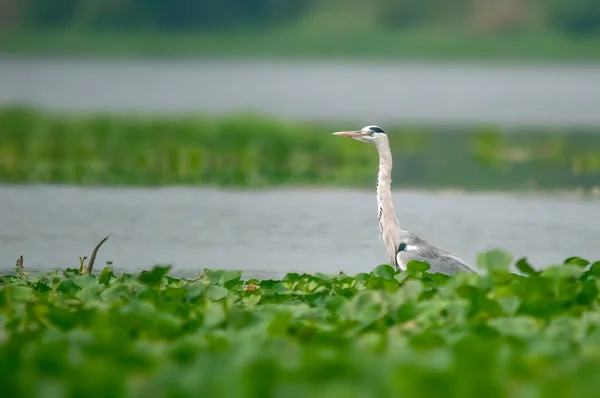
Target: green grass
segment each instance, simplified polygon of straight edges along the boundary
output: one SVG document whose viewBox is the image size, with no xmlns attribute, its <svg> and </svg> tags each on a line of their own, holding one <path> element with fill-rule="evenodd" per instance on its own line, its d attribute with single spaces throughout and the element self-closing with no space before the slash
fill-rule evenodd
<svg viewBox="0 0 600 398">
<path fill-rule="evenodd" d="M 157 116 L 46 113 L 24 108 L 2 108 L 0 112 L 0 183 L 59 183 L 63 184 L 151 186 L 162 185 L 205 185 L 227 187 L 320 186 L 373 187 L 377 168 L 377 153 L 374 147 L 351 140 L 334 137 L 330 133 L 339 129 L 356 127 L 347 123 L 304 123 L 285 121 L 249 114 L 240 114 L 220 117 L 202 116 Z M 394 186 L 398 188 L 460 188 L 477 190 L 498 189 L 594 189 L 600 180 L 600 134 L 596 131 L 502 130 L 486 127 L 455 128 L 435 127 L 383 126 L 388 132 L 394 154 Z"/>
<path fill-rule="evenodd" d="M 283 58 L 360 58 L 369 57 L 383 59 L 462 60 L 553 61 L 583 61 L 597 62 L 600 58 L 600 36 L 566 36 L 548 31 L 514 32 L 490 34 L 466 31 L 428 28 L 397 31 L 384 31 L 374 26 L 358 27 L 350 29 L 338 24 L 330 28 L 324 24 L 313 23 L 295 28 L 289 28 L 279 31 L 251 31 L 227 32 L 215 34 L 202 33 L 124 32 L 91 32 L 76 30 L 9 32 L 0 33 L 0 53 L 28 55 L 85 55 L 119 57 L 170 57 Z"/>
<path fill-rule="evenodd" d="M 157 266 L 136 276 L 107 268 L 92 276 L 73 268 L 36 274 L 5 275 L 0 278 L 0 370 L 4 395 L 12 397 L 247 397 L 443 397 L 579 398 L 596 397 L 600 387 L 600 261 L 592 264 L 581 258 L 570 258 L 563 263 L 537 272 L 523 258 L 514 263 L 521 274 L 509 273 L 511 255 L 495 249 L 477 257 L 482 274 L 459 274 L 453 277 L 426 273 L 428 264 L 411 261 L 406 272 L 396 272 L 386 264 L 356 275 L 288 274 L 281 280 L 244 280 L 238 271 L 205 270 L 195 278 L 186 279 L 168 274 L 169 267 Z"/>
</svg>

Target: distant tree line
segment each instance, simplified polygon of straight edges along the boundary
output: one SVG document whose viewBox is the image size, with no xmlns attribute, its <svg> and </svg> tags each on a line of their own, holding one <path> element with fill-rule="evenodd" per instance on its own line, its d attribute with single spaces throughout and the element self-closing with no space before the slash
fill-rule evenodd
<svg viewBox="0 0 600 398">
<path fill-rule="evenodd" d="M 386 28 L 399 28 L 440 24 L 468 25 L 490 29 L 506 30 L 544 25 L 558 31 L 581 34 L 600 33 L 600 0 L 371 0 L 371 3 L 357 1 L 329 0 L 0 0 L 0 28 L 11 29 L 82 28 L 92 30 L 139 30 L 143 29 L 166 30 L 229 30 L 237 28 L 271 28 L 283 26 L 327 7 L 339 7 L 339 17 L 344 18 L 346 8 L 359 7 L 373 11 L 367 14 L 376 16 L 377 23 Z M 361 21 L 348 21 L 355 24 Z"/>
<path fill-rule="evenodd" d="M 288 22 L 307 11 L 310 0 L 134 0 L 26 0 L 26 5 L 22 8 L 21 23 L 27 27 L 48 28 L 78 26 L 96 30 L 109 29 L 145 29 L 176 30 L 223 29 L 249 26 L 270 27 Z"/>
<path fill-rule="evenodd" d="M 468 25 L 489 30 L 505 30 L 547 28 L 571 34 L 600 33 L 600 0 L 378 0 L 378 13 L 381 23 L 391 28 L 400 27 L 439 24 L 444 25 L 451 24 L 463 26 Z"/>
</svg>

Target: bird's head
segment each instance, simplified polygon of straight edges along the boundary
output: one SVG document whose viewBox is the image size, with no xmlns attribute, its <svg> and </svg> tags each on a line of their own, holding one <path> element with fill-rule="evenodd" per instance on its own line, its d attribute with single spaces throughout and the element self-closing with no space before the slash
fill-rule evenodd
<svg viewBox="0 0 600 398">
<path fill-rule="evenodd" d="M 364 126 L 361 130 L 333 132 L 333 135 L 352 138 L 359 141 L 376 145 L 380 142 L 387 139 L 387 135 L 381 127 L 374 125 Z"/>
</svg>

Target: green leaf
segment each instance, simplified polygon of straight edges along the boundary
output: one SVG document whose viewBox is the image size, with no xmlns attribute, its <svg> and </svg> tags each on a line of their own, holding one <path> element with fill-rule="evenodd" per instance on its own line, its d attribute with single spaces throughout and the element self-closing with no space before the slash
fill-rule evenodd
<svg viewBox="0 0 600 398">
<path fill-rule="evenodd" d="M 598 295 L 598 289 L 596 285 L 596 281 L 592 279 L 588 279 L 583 282 L 583 287 L 581 291 L 577 297 L 577 302 L 582 305 L 589 305 L 593 303 L 596 299 Z"/>
<path fill-rule="evenodd" d="M 314 275 L 315 278 L 325 281 L 328 281 L 333 279 L 337 276 L 333 275 L 330 275 L 319 272 L 316 272 Z"/>
<path fill-rule="evenodd" d="M 488 324 L 493 327 L 503 334 L 518 337 L 530 337 L 540 332 L 541 327 L 539 322 L 535 318 L 528 316 L 517 316 L 513 317 L 501 317 L 494 319 L 489 319 Z"/>
<path fill-rule="evenodd" d="M 142 271 L 138 278 L 139 281 L 144 284 L 150 286 L 158 286 L 162 283 L 163 278 L 171 268 L 169 264 L 168 266 L 157 266 L 153 267 L 151 271 Z"/>
<path fill-rule="evenodd" d="M 513 255 L 506 251 L 496 249 L 481 253 L 477 257 L 477 265 L 482 269 L 487 270 L 491 272 L 499 272 L 508 273 L 511 261 L 512 261 Z"/>
<path fill-rule="evenodd" d="M 178 288 L 168 288 L 162 291 L 161 309 L 164 311 L 171 312 L 175 310 L 183 301 L 186 297 L 187 293 L 184 289 Z"/>
<path fill-rule="evenodd" d="M 503 312 L 507 315 L 514 315 L 517 311 L 522 302 L 522 300 L 517 297 L 513 296 L 509 296 L 511 297 L 504 297 L 500 298 L 497 300 L 498 304 L 502 307 Z"/>
<path fill-rule="evenodd" d="M 100 274 L 98 281 L 101 284 L 108 286 L 109 283 L 111 279 L 115 277 L 113 271 L 113 267 L 105 267 Z"/>
<path fill-rule="evenodd" d="M 207 285 L 203 283 L 199 282 L 196 282 L 188 286 L 186 296 L 187 301 L 192 302 L 196 301 L 207 289 Z"/>
<path fill-rule="evenodd" d="M 75 285 L 72 279 L 66 279 L 61 281 L 57 290 L 65 295 L 65 296 L 70 297 L 74 297 L 74 296 L 80 289 L 79 287 Z"/>
<path fill-rule="evenodd" d="M 319 291 L 325 290 L 326 288 L 323 283 L 322 281 L 316 280 L 311 280 L 308 284 L 308 292 L 315 293 Z"/>
<path fill-rule="evenodd" d="M 398 294 L 403 302 L 413 301 L 417 301 L 424 288 L 421 280 L 406 280 L 402 285 L 396 294 Z"/>
<path fill-rule="evenodd" d="M 157 305 L 160 303 L 159 292 L 157 289 L 149 286 L 139 292 L 137 296 L 138 300 L 143 301 L 144 301 L 154 304 L 152 305 Z"/>
<path fill-rule="evenodd" d="M 226 288 L 219 286 L 211 286 L 213 285 L 209 286 L 207 290 L 206 297 L 214 301 L 222 300 L 223 298 L 227 297 L 227 296 L 229 292 Z"/>
<path fill-rule="evenodd" d="M 207 327 L 213 327 L 218 325 L 224 322 L 226 318 L 226 314 L 222 304 L 221 303 L 207 302 L 206 308 L 204 312 L 204 325 Z"/>
<path fill-rule="evenodd" d="M 597 261 L 592 264 L 587 272 L 586 271 L 587 276 L 589 276 L 600 277 L 600 261 Z"/>
<path fill-rule="evenodd" d="M 82 301 L 84 303 L 100 299 L 99 292 L 100 287 L 98 285 L 94 284 L 95 285 L 89 285 L 84 287 L 79 291 L 76 293 L 75 297 Z"/>
<path fill-rule="evenodd" d="M 430 264 L 423 262 L 415 260 L 410 260 L 407 264 L 407 271 L 410 276 L 418 278 L 422 278 L 425 272 L 429 270 L 430 268 Z"/>
<path fill-rule="evenodd" d="M 399 306 L 396 312 L 396 319 L 398 323 L 402 323 L 412 319 L 416 317 L 417 316 L 417 312 L 416 307 L 414 303 L 406 303 Z"/>
<path fill-rule="evenodd" d="M 365 281 L 370 279 L 371 277 L 371 275 L 366 273 L 359 273 L 355 275 L 354 278 L 359 281 Z"/>
<path fill-rule="evenodd" d="M 483 291 L 474 286 L 462 285 L 456 291 L 460 296 L 470 300 L 471 304 L 471 310 L 472 314 L 477 314 L 492 317 L 498 317 L 504 315 L 502 307 L 498 302 L 487 297 L 485 291 Z"/>
<path fill-rule="evenodd" d="M 428 282 L 432 282 L 436 284 L 441 284 L 448 281 L 448 279 L 452 277 L 450 276 L 445 274 L 439 273 L 427 273 L 423 275 L 423 277 L 424 281 Z"/>
<path fill-rule="evenodd" d="M 47 292 L 52 290 L 52 288 L 48 283 L 48 282 L 44 280 L 39 280 L 41 281 L 36 282 L 34 286 L 35 291 L 38 292 Z"/>
<path fill-rule="evenodd" d="M 117 284 L 102 291 L 100 294 L 101 299 L 106 302 L 114 302 L 118 301 L 122 298 L 131 295 L 130 291 L 129 291 L 128 287 L 122 284 Z"/>
<path fill-rule="evenodd" d="M 33 289 L 31 287 L 25 286 L 11 285 L 6 288 L 7 292 L 10 296 L 9 296 L 12 300 L 21 301 L 28 301 L 35 298 Z"/>
<path fill-rule="evenodd" d="M 559 317 L 558 317 L 551 320 L 545 330 L 545 333 L 557 339 L 561 339 L 566 341 L 570 340 L 580 342 L 585 338 L 586 332 L 586 324 L 580 319 L 575 318 L 564 315 Z"/>
<path fill-rule="evenodd" d="M 569 264 L 559 266 L 554 266 L 546 268 L 540 273 L 540 276 L 545 277 L 556 279 L 578 279 L 585 273 L 584 269 L 577 265 Z"/>
<path fill-rule="evenodd" d="M 429 331 L 427 331 L 417 334 L 411 337 L 410 342 L 410 346 L 418 350 L 429 350 L 441 347 L 443 347 L 446 343 L 442 336 L 437 333 Z"/>
<path fill-rule="evenodd" d="M 383 264 L 378 266 L 372 271 L 372 274 L 378 277 L 388 280 L 393 280 L 395 275 L 395 271 L 394 268 L 387 264 Z"/>
<path fill-rule="evenodd" d="M 516 266 L 518 270 L 527 275 L 533 275 L 538 274 L 538 270 L 537 272 L 529 263 L 526 258 L 521 258 L 516 262 Z"/>
<path fill-rule="evenodd" d="M 244 304 L 246 308 L 251 309 L 254 307 L 261 301 L 262 297 L 260 294 L 252 294 L 248 296 L 243 298 L 242 301 Z"/>
<path fill-rule="evenodd" d="M 587 260 L 579 257 L 570 257 L 565 260 L 563 264 L 566 265 L 574 265 L 582 267 L 585 267 L 591 263 Z"/>
<path fill-rule="evenodd" d="M 285 282 L 297 282 L 301 280 L 301 275 L 297 273 L 293 273 L 293 272 L 285 275 L 283 279 L 280 281 Z"/>
<path fill-rule="evenodd" d="M 334 314 L 338 312 L 341 308 L 349 303 L 348 299 L 342 296 L 329 296 L 326 300 L 326 306 L 329 311 Z"/>
<path fill-rule="evenodd" d="M 355 319 L 364 324 L 369 324 L 381 318 L 385 312 L 384 303 L 380 294 L 375 291 L 360 291 L 353 299 Z"/>
<path fill-rule="evenodd" d="M 400 272 L 394 276 L 394 278 L 399 284 L 403 284 L 406 279 L 410 276 L 408 273 L 409 272 Z"/>
<path fill-rule="evenodd" d="M 181 280 L 180 278 L 176 278 L 165 275 L 165 280 L 166 278 L 167 285 L 174 286 L 172 285 L 179 286 L 180 286 Z"/>
<path fill-rule="evenodd" d="M 208 270 L 208 269 L 204 271 L 208 278 L 211 285 L 223 285 L 228 282 L 239 281 L 242 275 L 242 271 L 237 271 L 215 270 Z"/>
<path fill-rule="evenodd" d="M 95 286 L 96 284 L 96 279 L 94 276 L 90 275 L 78 275 L 80 276 L 75 276 L 71 278 L 74 284 L 80 288 L 84 288 L 88 286 Z"/>
<path fill-rule="evenodd" d="M 277 312 L 274 316 L 269 323 L 267 327 L 267 331 L 271 337 L 276 337 L 283 336 L 287 335 L 287 331 L 291 324 L 293 319 L 291 313 L 287 312 Z"/>
<path fill-rule="evenodd" d="M 70 330 L 76 326 L 80 317 L 78 313 L 74 310 L 69 309 L 65 308 L 55 307 L 50 307 L 48 313 L 48 318 L 52 323 L 58 327 L 63 330 Z"/>
</svg>

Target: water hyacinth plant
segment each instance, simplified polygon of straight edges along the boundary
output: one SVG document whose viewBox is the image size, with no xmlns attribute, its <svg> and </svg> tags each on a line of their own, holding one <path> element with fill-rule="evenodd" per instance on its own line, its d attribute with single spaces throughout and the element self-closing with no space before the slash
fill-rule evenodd
<svg viewBox="0 0 600 398">
<path fill-rule="evenodd" d="M 240 271 L 205 270 L 196 278 L 185 279 L 169 275 L 169 266 L 158 266 L 137 275 L 116 272 L 111 266 L 90 275 L 75 268 L 34 274 L 21 271 L 0 280 L 0 368 L 3 396 L 18 397 L 108 396 L 113 397 L 444 397 L 596 397 L 600 388 L 600 297 L 600 264 L 575 257 L 539 271 L 522 258 L 513 264 L 509 254 L 495 249 L 478 257 L 481 274 L 459 274 L 454 277 L 427 273 L 427 263 L 411 262 L 404 273 L 385 265 L 357 275 L 289 274 L 280 280 L 246 280 Z"/>
<path fill-rule="evenodd" d="M 118 186 L 199 185 L 260 188 L 278 186 L 326 186 L 373 187 L 378 155 L 359 146 L 332 138 L 330 133 L 356 123 L 340 122 L 293 122 L 251 114 L 219 116 L 151 116 L 108 114 L 75 114 L 56 112 L 44 112 L 28 108 L 0 108 L 0 183 L 39 183 Z M 394 158 L 394 180 L 399 188 L 458 188 L 482 190 L 511 189 L 583 189 L 597 190 L 600 172 L 600 136 L 596 130 L 519 129 L 498 129 L 485 127 L 418 127 L 386 125 Z"/>
</svg>

